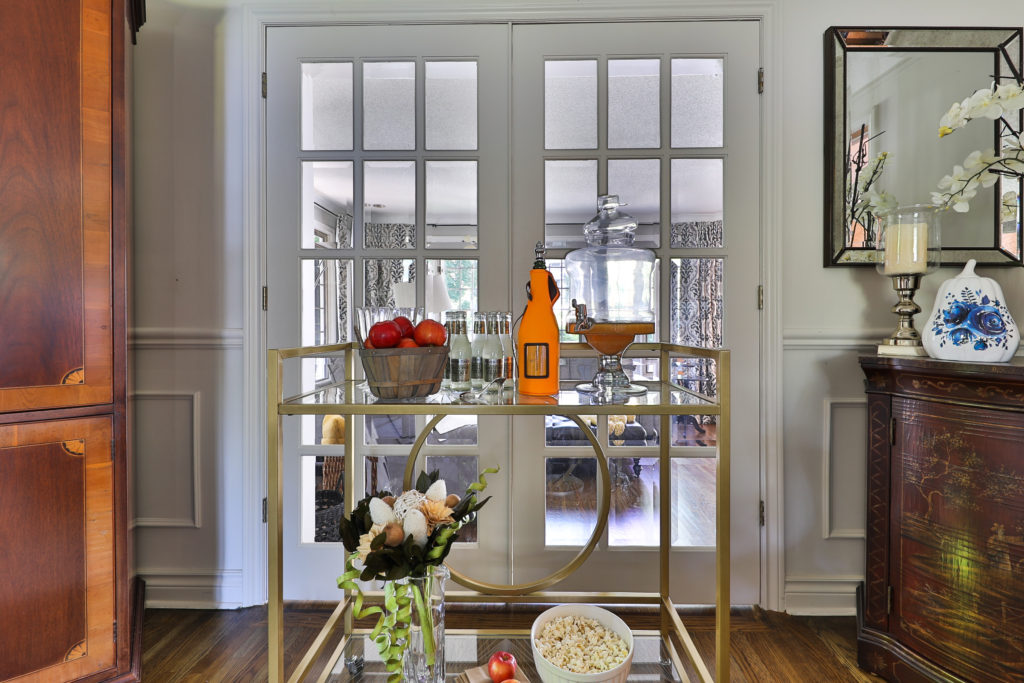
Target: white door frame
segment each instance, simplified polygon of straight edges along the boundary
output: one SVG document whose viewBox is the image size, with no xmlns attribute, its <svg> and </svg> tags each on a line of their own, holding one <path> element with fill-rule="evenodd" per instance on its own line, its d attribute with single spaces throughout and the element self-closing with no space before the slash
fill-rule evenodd
<svg viewBox="0 0 1024 683">
<path fill-rule="evenodd" d="M 262 520 L 263 500 L 266 494 L 266 341 L 262 294 L 266 271 L 264 247 L 265 109 L 261 89 L 267 27 L 283 25 L 396 22 L 424 23 L 706 19 L 753 19 L 760 22 L 765 88 L 761 107 L 760 234 L 764 307 L 761 320 L 760 406 L 762 498 L 765 504 L 765 525 L 761 535 L 761 606 L 773 610 L 784 610 L 784 552 L 782 412 L 781 208 L 781 89 L 774 86 L 780 74 L 778 0 L 715 2 L 689 2 L 685 0 L 637 0 L 624 12 L 620 0 L 589 0 L 530 3 L 512 0 L 474 4 L 453 0 L 393 0 L 383 10 L 378 0 L 345 0 L 344 4 L 282 2 L 242 8 L 243 184 L 244 321 L 243 436 L 243 540 L 242 597 L 244 606 L 267 603 L 266 527 Z"/>
</svg>

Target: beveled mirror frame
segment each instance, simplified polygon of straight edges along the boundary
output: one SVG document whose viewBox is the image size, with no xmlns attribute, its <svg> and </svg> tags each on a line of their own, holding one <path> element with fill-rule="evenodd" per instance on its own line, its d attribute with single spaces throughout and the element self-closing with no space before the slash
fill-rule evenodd
<svg viewBox="0 0 1024 683">
<path fill-rule="evenodd" d="M 989 52 L 993 61 L 993 72 L 979 81 L 976 89 L 986 87 L 999 76 L 1019 75 L 1024 64 L 1024 40 L 1021 28 L 868 27 L 832 27 L 824 32 L 824 266 L 874 266 L 874 247 L 852 246 L 847 242 L 846 209 L 846 175 L 849 170 L 847 130 L 847 53 L 863 51 L 922 52 Z M 942 258 L 943 265 L 962 265 L 972 258 L 984 265 L 1024 265 L 1021 224 L 1016 225 L 1015 250 L 1000 247 L 1001 232 L 998 197 L 1001 188 L 998 182 L 992 190 L 996 198 L 990 220 L 992 224 L 991 244 L 943 249 Z M 993 123 L 994 148 L 999 149 L 999 121 Z M 933 120 L 921 124 L 938 128 L 938 122 L 944 111 L 937 111 Z M 954 167 L 952 162 L 947 169 L 936 169 L 936 182 Z M 899 37 L 898 45 L 888 44 L 894 33 Z M 1014 116 L 1019 130 L 1023 111 Z M 1021 193 L 1021 183 L 1017 181 L 1017 192 Z M 973 94 L 965 91 L 962 98 Z M 973 125 L 985 125 L 981 120 Z"/>
</svg>

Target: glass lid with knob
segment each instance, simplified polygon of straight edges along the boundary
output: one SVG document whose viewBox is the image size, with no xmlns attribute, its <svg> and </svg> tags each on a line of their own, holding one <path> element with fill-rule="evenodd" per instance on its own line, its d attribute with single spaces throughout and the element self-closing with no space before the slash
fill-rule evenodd
<svg viewBox="0 0 1024 683">
<path fill-rule="evenodd" d="M 632 246 L 637 228 L 637 219 L 619 210 L 620 204 L 618 195 L 603 195 L 598 199 L 598 214 L 583 226 L 587 246 L 570 252 L 564 261 L 571 280 L 571 292 L 574 300 L 586 308 L 586 315 L 596 323 L 617 322 L 654 322 L 655 316 L 652 306 L 653 295 L 652 280 L 656 258 L 652 251 Z"/>
</svg>

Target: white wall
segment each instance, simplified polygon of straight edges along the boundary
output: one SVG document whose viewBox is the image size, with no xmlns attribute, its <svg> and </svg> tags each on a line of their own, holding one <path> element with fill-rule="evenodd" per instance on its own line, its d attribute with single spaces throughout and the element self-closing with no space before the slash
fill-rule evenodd
<svg viewBox="0 0 1024 683">
<path fill-rule="evenodd" d="M 147 606 L 238 606 L 245 603 L 243 580 L 243 508 L 242 309 L 241 134 L 237 122 L 240 96 L 237 76 L 226 71 L 227 64 L 237 67 L 242 35 L 223 10 L 150 0 L 147 19 L 134 52 L 134 314 L 132 344 L 134 358 L 136 566 L 147 585 Z"/>
<path fill-rule="evenodd" d="M 937 3 L 932 0 L 866 0 L 857 3 L 780 0 L 780 45 L 782 73 L 767 82 L 782 88 L 782 131 L 768 131 L 782 136 L 783 271 L 782 288 L 784 344 L 785 574 L 785 604 L 787 611 L 799 613 L 854 613 L 853 589 L 863 575 L 863 553 L 865 445 L 863 433 L 866 422 L 863 404 L 845 402 L 863 398 L 862 379 L 856 356 L 871 352 L 878 339 L 892 332 L 895 317 L 888 311 L 895 299 L 889 282 L 872 270 L 822 267 L 823 79 L 822 34 L 828 26 L 919 25 L 948 26 L 1019 26 L 1024 20 L 1024 11 L 1016 0 L 1003 0 L 980 3 Z M 979 271 L 1001 282 L 1010 310 L 1024 319 L 1024 271 L 990 268 Z M 917 299 L 927 315 L 940 282 L 956 273 L 945 269 L 926 277 Z M 831 537 L 827 539 L 823 524 L 831 512 Z M 924 125 L 936 125 L 943 110 Z M 936 169 L 936 180 L 949 170 Z M 979 212 L 973 216 L 978 221 L 986 218 Z M 830 444 L 824 441 L 830 429 Z"/>
<path fill-rule="evenodd" d="M 259 512 L 243 495 L 241 475 L 247 455 L 243 452 L 243 232 L 242 47 L 242 22 L 233 0 L 148 0 L 148 18 L 135 49 L 135 386 L 138 393 L 136 506 L 142 519 L 137 531 L 137 565 L 148 582 L 148 604 L 237 606 L 253 600 L 252 577 L 242 576 L 243 558 L 251 555 L 242 520 Z M 1018 0 L 939 5 L 932 0 L 863 0 L 857 4 L 816 0 L 778 0 L 775 18 L 779 73 L 766 73 L 766 84 L 781 94 L 777 129 L 764 131 L 769 140 L 781 140 L 782 263 L 781 290 L 784 354 L 784 457 L 785 609 L 802 613 L 853 613 L 853 588 L 863 575 L 864 474 L 864 416 L 862 382 L 856 359 L 893 328 L 891 285 L 871 269 L 823 269 L 822 182 L 822 34 L 829 25 L 1012 25 L 1024 22 Z M 1010 309 L 1024 319 L 1024 270 L 980 269 L 1002 283 Z M 940 281 L 954 273 L 944 271 L 927 277 L 918 301 L 928 311 Z"/>
</svg>

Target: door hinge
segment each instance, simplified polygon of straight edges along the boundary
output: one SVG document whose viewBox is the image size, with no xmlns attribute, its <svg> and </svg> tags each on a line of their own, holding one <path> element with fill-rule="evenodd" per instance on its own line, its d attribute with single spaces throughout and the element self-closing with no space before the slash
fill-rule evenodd
<svg viewBox="0 0 1024 683">
<path fill-rule="evenodd" d="M 267 523 L 268 505 L 267 499 L 265 496 L 262 500 L 262 519 L 263 523 Z"/>
<path fill-rule="evenodd" d="M 891 446 L 896 446 L 896 421 L 895 417 L 891 417 L 889 427 L 889 441 Z"/>
<path fill-rule="evenodd" d="M 892 613 L 893 602 L 894 598 L 894 589 L 892 585 L 888 585 L 887 588 L 887 615 Z"/>
<path fill-rule="evenodd" d="M 764 310 L 764 289 L 763 285 L 758 285 L 757 290 L 757 304 L 758 310 Z"/>
<path fill-rule="evenodd" d="M 267 73 L 262 71 L 261 78 L 261 90 L 262 98 L 267 99 Z"/>
<path fill-rule="evenodd" d="M 268 290 L 267 286 L 262 286 L 262 310 L 267 312 L 268 306 Z"/>
<path fill-rule="evenodd" d="M 764 69 L 759 67 L 757 77 L 757 90 L 758 94 L 763 94 L 764 90 Z"/>
<path fill-rule="evenodd" d="M 761 527 L 765 527 L 765 504 L 762 499 L 759 503 L 759 523 Z"/>
</svg>

